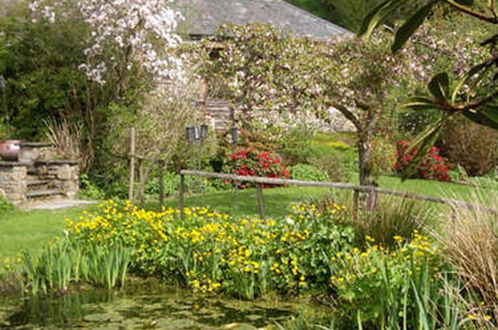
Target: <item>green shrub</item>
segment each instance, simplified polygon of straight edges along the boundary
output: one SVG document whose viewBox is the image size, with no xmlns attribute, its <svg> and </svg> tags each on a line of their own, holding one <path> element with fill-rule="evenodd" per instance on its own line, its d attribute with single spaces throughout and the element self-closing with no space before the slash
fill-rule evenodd
<svg viewBox="0 0 498 330">
<path fill-rule="evenodd" d="M 371 158 L 373 166 L 373 175 L 377 176 L 392 173 L 392 167 L 396 162 L 396 152 L 397 154 L 396 146 L 387 139 L 378 136 L 373 139 L 371 147 Z"/>
<path fill-rule="evenodd" d="M 80 182 L 81 188 L 79 192 L 79 196 L 82 198 L 94 200 L 102 200 L 106 198 L 106 193 L 93 182 L 90 180 L 87 174 L 82 174 L 80 177 Z"/>
<path fill-rule="evenodd" d="M 498 131 L 472 122 L 465 118 L 454 118 L 448 121 L 439 139 L 438 145 L 441 149 L 441 153 L 453 163 L 461 165 L 469 176 L 481 176 L 491 171 L 498 163 Z"/>
<path fill-rule="evenodd" d="M 328 181 L 327 173 L 323 171 L 312 165 L 304 164 L 298 164 L 287 169 L 291 172 L 290 179 L 309 181 L 322 181 L 320 182 Z"/>
<path fill-rule="evenodd" d="M 14 206 L 11 202 L 2 196 L 0 194 L 0 215 L 7 212 L 14 210 L 15 207 Z"/>
<path fill-rule="evenodd" d="M 230 184 L 224 183 L 222 180 L 202 178 L 190 176 L 185 176 L 185 187 L 187 192 L 212 192 L 225 190 L 233 188 Z M 165 196 L 172 196 L 178 194 L 180 181 L 180 175 L 170 172 L 166 172 L 164 175 L 163 187 Z M 145 189 L 145 195 L 149 197 L 156 197 L 159 193 L 159 180 L 157 176 L 155 176 L 148 180 Z"/>
</svg>

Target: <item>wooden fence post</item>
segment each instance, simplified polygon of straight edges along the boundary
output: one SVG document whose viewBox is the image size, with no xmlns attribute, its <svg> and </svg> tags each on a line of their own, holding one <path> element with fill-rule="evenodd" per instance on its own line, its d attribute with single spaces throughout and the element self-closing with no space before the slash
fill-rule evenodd
<svg viewBox="0 0 498 330">
<path fill-rule="evenodd" d="M 130 130 L 130 156 L 129 154 L 130 160 L 130 171 L 129 184 L 128 199 L 132 202 L 133 200 L 134 186 L 135 164 L 135 158 L 134 160 L 135 154 L 135 129 L 133 126 Z"/>
<path fill-rule="evenodd" d="M 183 219 L 184 213 L 184 201 L 185 183 L 185 178 L 184 174 L 181 173 L 180 175 L 179 194 L 179 211 L 180 219 Z"/>
<path fill-rule="evenodd" d="M 158 163 L 158 170 L 159 190 L 159 212 L 161 212 L 164 205 L 164 171 L 165 161 L 163 160 L 159 160 Z"/>
<path fill-rule="evenodd" d="M 144 163 L 145 162 L 143 159 L 139 158 L 138 161 L 139 186 L 137 192 L 137 196 L 139 200 L 142 205 L 144 204 L 144 190 L 145 182 Z"/>
<path fill-rule="evenodd" d="M 265 219 L 265 215 L 264 198 L 263 193 L 262 184 L 258 184 L 256 189 L 258 206 L 259 213 L 260 219 Z"/>
<path fill-rule="evenodd" d="M 358 217 L 359 199 L 359 191 L 355 189 L 354 191 L 353 189 L 353 202 L 352 211 L 353 221 L 356 221 Z"/>
</svg>

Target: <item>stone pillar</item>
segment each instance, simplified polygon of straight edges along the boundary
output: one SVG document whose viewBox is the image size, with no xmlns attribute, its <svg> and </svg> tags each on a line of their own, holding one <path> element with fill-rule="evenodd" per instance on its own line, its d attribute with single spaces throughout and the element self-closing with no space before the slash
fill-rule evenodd
<svg viewBox="0 0 498 330">
<path fill-rule="evenodd" d="M 0 191 L 2 191 L 6 198 L 11 201 L 15 205 L 21 205 L 27 202 L 26 192 L 27 194 L 27 168 L 30 164 L 29 163 L 15 162 L 0 162 Z"/>
</svg>

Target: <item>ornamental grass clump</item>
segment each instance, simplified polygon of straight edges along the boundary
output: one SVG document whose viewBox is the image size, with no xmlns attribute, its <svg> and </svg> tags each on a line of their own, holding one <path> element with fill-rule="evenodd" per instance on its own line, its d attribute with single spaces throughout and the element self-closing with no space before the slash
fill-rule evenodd
<svg viewBox="0 0 498 330">
<path fill-rule="evenodd" d="M 498 320 L 498 229 L 497 225 L 498 215 L 483 206 L 483 200 L 491 201 L 490 205 L 498 205 L 498 196 L 495 191 L 491 193 L 483 188 L 479 188 L 472 198 L 473 203 L 476 207 L 472 210 L 454 204 L 453 212 L 448 213 L 446 224 L 443 234 L 438 236 L 446 248 L 446 252 L 449 261 L 457 270 L 467 290 L 466 296 L 476 295 L 481 302 L 474 310 L 473 316 L 492 315 L 494 320 Z"/>
<path fill-rule="evenodd" d="M 352 221 L 359 244 L 363 246 L 369 242 L 364 239 L 367 235 L 374 238 L 378 243 L 387 248 L 394 247 L 398 244 L 395 239 L 396 235 L 405 238 L 410 238 L 414 231 L 423 232 L 432 221 L 434 217 L 432 210 L 425 204 L 418 201 L 392 196 L 382 196 L 378 205 L 372 210 L 362 210 Z"/>
</svg>

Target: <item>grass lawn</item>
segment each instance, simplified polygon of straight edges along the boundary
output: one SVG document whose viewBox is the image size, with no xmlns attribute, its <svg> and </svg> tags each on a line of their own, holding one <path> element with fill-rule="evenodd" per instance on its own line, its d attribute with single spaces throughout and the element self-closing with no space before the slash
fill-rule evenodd
<svg viewBox="0 0 498 330">
<path fill-rule="evenodd" d="M 79 208 L 52 210 L 14 211 L 0 215 L 0 270 L 3 258 L 15 256 L 23 250 L 36 251 L 47 244 L 50 240 L 57 236 L 61 236 L 65 227 L 65 218 L 77 219 L 83 210 L 90 210 L 96 206 L 88 206 L 84 208 Z"/>
<path fill-rule="evenodd" d="M 0 216 L 0 263 L 6 257 L 14 256 L 24 249 L 35 252 L 39 250 L 55 237 L 62 236 L 66 217 L 76 221 L 84 209 L 90 211 L 97 206 L 90 206 L 84 208 L 62 209 L 58 210 L 14 211 Z M 238 216 L 257 216 L 258 212 L 255 189 L 239 191 L 229 191 L 192 195 L 186 197 L 185 206 L 209 206 L 218 210 Z M 264 193 L 266 216 L 271 217 L 286 216 L 288 207 L 291 203 L 314 198 L 327 194 L 336 194 L 337 198 L 345 203 L 351 203 L 351 192 L 341 192 L 324 188 L 306 187 L 288 187 L 288 188 L 266 189 Z M 385 188 L 433 196 L 454 197 L 471 202 L 471 195 L 475 188 L 462 185 L 422 180 L 409 180 L 402 182 L 396 177 L 381 177 L 380 186 Z M 172 207 L 178 207 L 177 195 L 166 200 L 166 205 Z M 492 195 L 491 190 L 497 191 L 495 187 L 485 188 L 482 195 Z M 152 209 L 158 206 L 154 203 L 148 203 L 144 207 Z"/>
</svg>

